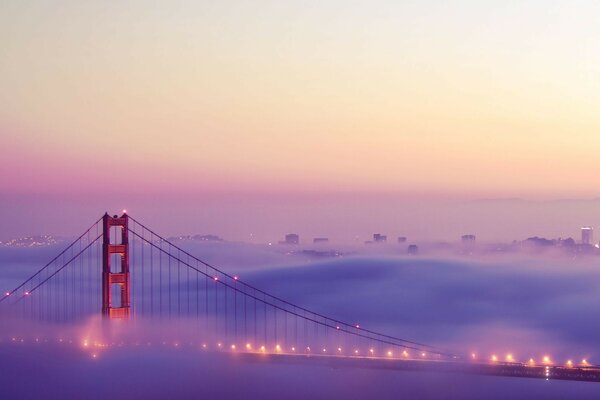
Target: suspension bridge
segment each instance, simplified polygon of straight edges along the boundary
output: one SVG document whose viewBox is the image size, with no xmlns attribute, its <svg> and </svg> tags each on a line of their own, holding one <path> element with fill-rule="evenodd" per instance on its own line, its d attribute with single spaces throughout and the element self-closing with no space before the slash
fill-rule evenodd
<svg viewBox="0 0 600 400">
<path fill-rule="evenodd" d="M 104 215 L 44 266 L 0 297 L 0 317 L 8 323 L 16 325 L 23 321 L 48 326 L 58 326 L 85 320 L 101 314 L 104 326 L 123 322 L 133 326 L 137 323 L 156 324 L 187 330 L 194 339 L 187 344 L 210 350 L 235 353 L 245 357 L 261 357 L 275 362 L 283 360 L 305 363 L 405 370 L 454 372 L 529 378 L 589 381 L 600 382 L 600 368 L 584 360 L 580 363 L 567 362 L 559 366 L 547 358 L 537 361 L 517 362 L 510 356 L 505 359 L 478 360 L 475 355 L 463 354 L 416 341 L 390 335 L 313 311 L 267 292 L 206 262 L 168 240 L 124 212 L 121 216 Z M 116 344 L 87 338 L 83 343 L 83 347 L 100 348 Z M 25 339 L 13 337 L 12 341 L 21 341 Z"/>
</svg>

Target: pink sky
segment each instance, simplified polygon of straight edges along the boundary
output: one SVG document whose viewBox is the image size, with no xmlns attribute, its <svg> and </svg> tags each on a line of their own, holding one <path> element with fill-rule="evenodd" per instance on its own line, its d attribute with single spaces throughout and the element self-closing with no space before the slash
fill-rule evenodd
<svg viewBox="0 0 600 400">
<path fill-rule="evenodd" d="M 322 4 L 264 1 L 251 6 L 242 2 L 207 3 L 182 1 L 163 6 L 134 1 L 126 5 L 98 2 L 80 4 L 6 3 L 0 6 L 0 136 L 0 194 L 8 205 L 2 213 L 18 214 L 18 203 L 13 210 L 9 198 L 59 198 L 70 204 L 92 196 L 107 208 L 116 207 L 108 193 L 144 208 L 144 197 L 209 198 L 248 210 L 240 193 L 260 199 L 268 206 L 271 197 L 298 199 L 305 195 L 350 201 L 357 194 L 384 202 L 393 197 L 397 202 L 519 197 L 533 200 L 598 197 L 600 105 L 598 3 L 581 1 L 577 6 L 565 2 L 485 3 L 458 2 L 451 6 L 429 1 L 406 4 L 391 1 L 361 2 L 332 1 Z M 305 218 L 311 214 L 310 200 L 301 204 Z M 397 214 L 396 207 L 385 207 L 387 219 Z M 574 218 L 573 227 L 583 222 Z"/>
</svg>

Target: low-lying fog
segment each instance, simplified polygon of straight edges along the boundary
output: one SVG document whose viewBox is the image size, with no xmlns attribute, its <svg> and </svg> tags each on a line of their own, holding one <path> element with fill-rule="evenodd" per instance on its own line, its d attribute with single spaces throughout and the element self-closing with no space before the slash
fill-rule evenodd
<svg viewBox="0 0 600 400">
<path fill-rule="evenodd" d="M 510 354 L 523 361 L 548 355 L 557 363 L 587 359 L 593 363 L 600 359 L 600 323 L 596 306 L 600 301 L 600 261 L 595 257 L 505 255 L 496 257 L 409 256 L 393 251 L 377 251 L 363 246 L 345 250 L 345 257 L 316 258 L 301 254 L 289 254 L 289 248 L 282 246 L 262 246 L 232 243 L 189 243 L 184 244 L 192 253 L 266 291 L 320 313 L 381 332 L 488 359 L 493 353 L 501 357 Z M 68 346 L 63 343 L 14 343 L 9 338 L 21 329 L 6 319 L 0 328 L 0 357 L 1 361 L 0 388 L 1 398 L 144 398 L 314 398 L 551 398 L 597 398 L 598 384 L 359 369 L 335 369 L 305 364 L 276 364 L 243 361 L 231 355 L 161 347 L 114 347 L 93 358 L 78 345 Z M 34 249 L 0 249 L 0 288 L 4 292 L 11 289 L 59 250 L 60 245 Z M 170 326 L 153 324 L 153 331 L 170 330 Z"/>
</svg>

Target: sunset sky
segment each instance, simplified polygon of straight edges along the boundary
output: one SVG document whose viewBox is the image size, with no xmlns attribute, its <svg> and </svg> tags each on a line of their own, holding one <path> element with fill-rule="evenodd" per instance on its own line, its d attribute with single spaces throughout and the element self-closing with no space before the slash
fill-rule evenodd
<svg viewBox="0 0 600 400">
<path fill-rule="evenodd" d="M 599 197 L 600 103 L 600 3 L 593 1 L 344 1 L 174 1 L 160 5 L 144 1 L 7 1 L 0 3 L 0 192 L 3 215 L 24 216 L 21 199 L 52 199 L 59 204 L 84 197 L 120 196 L 117 206 L 126 208 L 128 195 L 142 206 L 144 197 L 226 198 L 234 209 L 236 194 L 243 193 L 253 197 L 343 194 L 347 199 L 357 193 L 381 199 L 391 195 L 414 199 L 522 198 L 540 200 Z M 573 226 L 586 222 L 573 219 Z"/>
</svg>

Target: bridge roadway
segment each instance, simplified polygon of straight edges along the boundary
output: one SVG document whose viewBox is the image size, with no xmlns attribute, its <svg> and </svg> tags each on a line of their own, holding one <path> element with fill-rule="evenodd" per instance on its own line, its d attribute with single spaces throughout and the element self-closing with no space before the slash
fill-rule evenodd
<svg viewBox="0 0 600 400">
<path fill-rule="evenodd" d="M 531 378 L 549 380 L 558 380 L 600 382 L 600 366 L 580 367 L 573 367 L 550 365 L 531 365 L 520 363 L 497 362 L 487 363 L 472 361 L 462 361 L 411 359 L 407 359 L 372 357 L 307 354 L 273 353 L 241 352 L 235 356 L 249 362 L 290 363 L 308 364 L 312 366 L 319 365 L 335 368 L 366 368 L 448 373 L 456 373 L 511 377 Z"/>
</svg>

